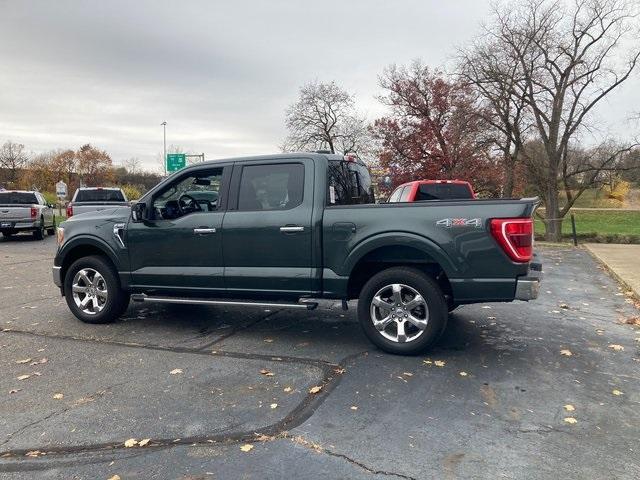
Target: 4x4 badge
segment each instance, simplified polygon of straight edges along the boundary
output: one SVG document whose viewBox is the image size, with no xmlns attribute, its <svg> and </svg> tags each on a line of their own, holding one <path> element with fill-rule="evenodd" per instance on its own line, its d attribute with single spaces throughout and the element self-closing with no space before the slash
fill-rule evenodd
<svg viewBox="0 0 640 480">
<path fill-rule="evenodd" d="M 437 221 L 435 225 L 448 228 L 455 227 L 464 227 L 471 226 L 477 228 L 482 228 L 482 222 L 480 218 L 467 219 L 465 218 L 446 218 Z"/>
</svg>

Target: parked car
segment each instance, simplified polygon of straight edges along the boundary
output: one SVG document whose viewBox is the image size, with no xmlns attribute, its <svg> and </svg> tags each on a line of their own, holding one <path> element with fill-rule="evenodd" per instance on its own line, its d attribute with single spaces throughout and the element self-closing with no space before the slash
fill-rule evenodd
<svg viewBox="0 0 640 480">
<path fill-rule="evenodd" d="M 108 208 L 122 206 L 129 206 L 126 196 L 122 189 L 109 187 L 82 187 L 77 189 L 71 201 L 66 208 L 66 214 L 67 218 L 76 215 L 89 212 L 104 210 Z"/>
<path fill-rule="evenodd" d="M 71 218 L 58 227 L 58 248 L 52 275 L 74 316 L 87 323 L 112 322 L 126 310 L 129 301 L 213 305 L 250 305 L 274 308 L 314 309 L 316 298 L 358 300 L 358 319 L 370 340 L 385 351 L 412 355 L 433 345 L 446 325 L 449 310 L 461 304 L 535 299 L 538 295 L 542 267 L 533 254 L 533 215 L 538 199 L 453 201 L 375 204 L 369 172 L 364 164 L 335 155 L 308 153 L 251 157 L 199 163 L 177 172 L 149 191 L 131 208 L 115 208 Z"/>
<path fill-rule="evenodd" d="M 419 180 L 406 183 L 399 186 L 394 190 L 388 200 L 390 203 L 401 202 L 408 202 L 432 200 L 476 199 L 476 195 L 470 183 L 462 180 Z"/>
<path fill-rule="evenodd" d="M 54 206 L 47 203 L 43 195 L 36 191 L 16 191 L 2 190 L 0 193 L 0 230 L 4 237 L 10 237 L 15 234 L 20 232 L 27 231 L 33 232 L 34 239 L 43 240 L 46 231 L 51 235 L 55 234 L 56 223 L 56 219 L 54 211 Z"/>
</svg>

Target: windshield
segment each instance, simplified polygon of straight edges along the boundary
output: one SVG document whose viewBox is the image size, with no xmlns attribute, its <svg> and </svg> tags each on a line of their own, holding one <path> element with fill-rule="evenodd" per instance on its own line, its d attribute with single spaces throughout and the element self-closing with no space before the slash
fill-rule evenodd
<svg viewBox="0 0 640 480">
<path fill-rule="evenodd" d="M 22 192 L 0 192 L 0 204 L 5 205 L 30 204 L 38 204 L 37 198 L 34 193 Z"/>
<path fill-rule="evenodd" d="M 122 192 L 118 189 L 93 189 L 91 190 L 79 190 L 75 200 L 77 202 L 127 202 Z"/>
</svg>

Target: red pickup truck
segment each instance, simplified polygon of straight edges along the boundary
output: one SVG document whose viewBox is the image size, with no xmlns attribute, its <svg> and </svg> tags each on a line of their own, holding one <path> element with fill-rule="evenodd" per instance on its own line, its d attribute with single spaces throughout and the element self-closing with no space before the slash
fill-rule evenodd
<svg viewBox="0 0 640 480">
<path fill-rule="evenodd" d="M 457 180 L 419 180 L 406 183 L 399 186 L 394 190 L 389 199 L 389 203 L 422 201 L 427 200 L 445 200 L 468 199 L 475 199 L 476 196 L 470 183 L 465 181 Z"/>
</svg>

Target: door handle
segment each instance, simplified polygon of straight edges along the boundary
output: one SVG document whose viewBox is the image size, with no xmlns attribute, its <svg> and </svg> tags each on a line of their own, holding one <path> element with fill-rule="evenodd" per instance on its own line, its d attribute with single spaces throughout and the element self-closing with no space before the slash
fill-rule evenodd
<svg viewBox="0 0 640 480">
<path fill-rule="evenodd" d="M 300 232 L 304 231 L 304 227 L 302 226 L 283 226 L 279 228 L 281 232 L 286 233 Z"/>
<path fill-rule="evenodd" d="M 194 228 L 193 230 L 194 234 L 201 235 L 211 234 L 216 233 L 216 228 Z"/>
</svg>

